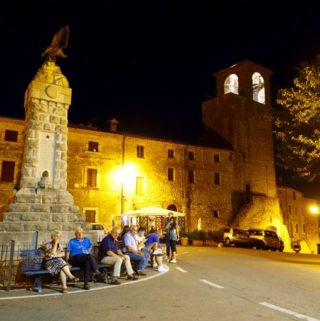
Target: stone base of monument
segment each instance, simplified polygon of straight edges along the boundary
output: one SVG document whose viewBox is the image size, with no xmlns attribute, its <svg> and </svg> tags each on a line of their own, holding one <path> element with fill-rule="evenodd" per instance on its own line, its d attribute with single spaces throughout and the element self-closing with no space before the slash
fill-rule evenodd
<svg viewBox="0 0 320 321">
<path fill-rule="evenodd" d="M 62 232 L 62 244 L 66 243 L 70 238 L 74 236 L 74 231 L 79 225 L 86 231 L 86 235 L 91 235 L 93 242 L 99 241 L 102 237 L 95 231 L 90 231 L 91 224 L 84 222 L 84 215 L 79 213 L 79 207 L 73 204 L 73 197 L 66 191 L 61 191 L 53 189 L 27 189 L 25 188 L 18 191 L 15 196 L 15 202 L 9 205 L 7 213 L 5 213 L 4 220 L 0 225 L 0 243 L 14 240 L 20 244 L 25 243 L 33 242 L 33 235 L 36 230 L 38 233 L 38 240 L 39 244 L 44 241 L 49 241 L 52 230 L 58 230 Z"/>
</svg>

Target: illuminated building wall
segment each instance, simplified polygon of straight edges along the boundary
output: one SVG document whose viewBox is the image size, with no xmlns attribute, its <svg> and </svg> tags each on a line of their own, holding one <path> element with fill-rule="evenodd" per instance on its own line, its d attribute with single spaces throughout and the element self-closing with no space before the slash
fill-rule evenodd
<svg viewBox="0 0 320 321">
<path fill-rule="evenodd" d="M 86 216 L 86 221 L 103 223 L 107 228 L 120 223 L 119 214 L 153 205 L 166 208 L 174 206 L 177 210 L 187 213 L 187 228 L 196 229 L 199 217 L 205 230 L 214 230 L 229 224 L 231 217 L 231 201 L 233 170 L 232 151 L 228 149 L 221 149 L 205 146 L 196 145 L 119 133 L 97 131 L 93 128 L 70 126 L 68 134 L 68 163 L 67 171 L 68 175 L 67 188 L 74 198 L 74 202 L 80 207 L 80 211 Z M 0 205 L 5 206 L 13 195 L 13 187 L 18 181 L 19 164 L 22 153 L 22 139 L 23 121 L 0 118 L 0 131 L 2 139 L 0 144 L 1 152 L 1 160 L 10 160 L 16 163 L 14 177 L 7 182 L 0 182 L 1 196 Z M 19 142 L 9 143 L 2 138 L 7 127 L 18 132 Z"/>
<path fill-rule="evenodd" d="M 318 205 L 316 200 L 307 198 L 300 192 L 292 188 L 282 186 L 278 186 L 277 191 L 284 222 L 288 229 L 292 241 L 299 241 L 302 246 L 302 252 L 310 253 L 309 252 L 317 253 L 317 243 L 319 243 L 319 213 L 312 213 L 313 205 L 316 209 Z"/>
</svg>

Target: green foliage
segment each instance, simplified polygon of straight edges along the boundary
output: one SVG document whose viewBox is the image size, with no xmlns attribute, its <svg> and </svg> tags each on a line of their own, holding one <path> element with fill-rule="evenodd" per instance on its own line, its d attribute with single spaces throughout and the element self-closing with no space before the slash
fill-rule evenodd
<svg viewBox="0 0 320 321">
<path fill-rule="evenodd" d="M 208 230 L 206 239 L 208 240 L 212 240 L 218 243 L 223 242 L 223 231 L 219 230 L 217 231 L 209 231 Z"/>
<path fill-rule="evenodd" d="M 196 230 L 189 232 L 184 235 L 188 237 L 190 241 L 197 240 L 212 240 L 216 242 L 222 242 L 223 238 L 223 232 L 221 231 L 210 231 L 206 232 L 201 230 L 200 231 Z"/>
<path fill-rule="evenodd" d="M 286 89 L 281 89 L 278 94 L 277 102 L 282 108 L 276 112 L 274 121 L 275 129 L 277 159 L 280 166 L 284 168 L 292 171 L 301 177 L 312 180 L 319 174 L 320 164 L 320 70 L 320 66 L 314 63 L 301 69 L 299 72 L 298 78 L 294 79 L 294 84 L 292 88 Z"/>
<path fill-rule="evenodd" d="M 205 231 L 199 230 L 201 231 L 195 230 L 194 231 L 188 232 L 186 236 L 192 241 L 193 240 L 205 240 L 206 235 Z"/>
</svg>

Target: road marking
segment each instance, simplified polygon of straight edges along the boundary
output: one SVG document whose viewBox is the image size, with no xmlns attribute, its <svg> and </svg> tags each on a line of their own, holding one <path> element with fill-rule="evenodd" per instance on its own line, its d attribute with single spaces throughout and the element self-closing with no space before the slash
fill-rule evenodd
<svg viewBox="0 0 320 321">
<path fill-rule="evenodd" d="M 187 271 L 179 267 L 176 267 L 177 270 L 183 273 L 187 273 Z"/>
<path fill-rule="evenodd" d="M 259 304 L 274 310 L 291 315 L 297 318 L 304 319 L 308 321 L 320 321 L 320 320 L 315 318 L 298 313 L 281 307 L 265 302 L 260 302 Z"/>
<path fill-rule="evenodd" d="M 190 253 L 188 252 L 184 252 L 180 253 L 181 255 Z"/>
<path fill-rule="evenodd" d="M 209 281 L 204 279 L 200 279 L 200 281 L 211 286 L 219 289 L 223 289 L 224 287 Z"/>
<path fill-rule="evenodd" d="M 88 293 L 88 294 L 94 291 L 104 290 L 114 288 L 118 288 L 124 286 L 136 284 L 142 282 L 144 282 L 161 276 L 167 273 L 170 270 L 166 271 L 149 276 L 143 278 L 143 279 L 139 278 L 138 280 L 125 282 L 120 284 L 121 285 L 107 285 L 101 286 L 97 288 L 91 288 L 88 292 L 88 290 L 81 289 L 68 292 L 68 294 L 57 293 L 39 294 L 20 296 L 4 297 L 0 297 L 0 301 L 10 300 L 31 299 L 38 298 L 38 299 L 46 297 L 57 296 L 62 296 L 64 299 L 66 295 L 69 295 L 83 293 Z"/>
</svg>

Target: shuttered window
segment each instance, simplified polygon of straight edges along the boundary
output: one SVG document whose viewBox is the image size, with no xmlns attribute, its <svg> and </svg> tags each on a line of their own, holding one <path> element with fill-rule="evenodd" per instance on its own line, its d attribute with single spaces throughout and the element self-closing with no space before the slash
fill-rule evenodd
<svg viewBox="0 0 320 321">
<path fill-rule="evenodd" d="M 2 161 L 1 174 L 1 182 L 13 182 L 14 180 L 14 176 L 15 162 L 13 161 Z"/>
</svg>

